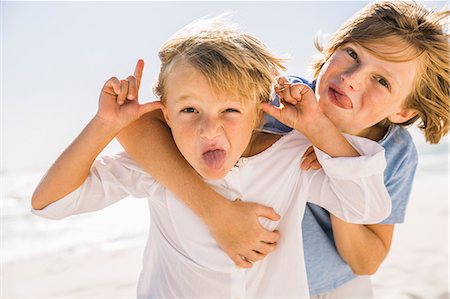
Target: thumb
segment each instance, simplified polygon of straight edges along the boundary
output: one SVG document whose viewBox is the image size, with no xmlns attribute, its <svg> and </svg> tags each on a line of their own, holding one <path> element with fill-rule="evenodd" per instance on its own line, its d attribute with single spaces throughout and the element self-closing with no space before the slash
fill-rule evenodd
<svg viewBox="0 0 450 299">
<path fill-rule="evenodd" d="M 258 217 L 263 217 L 268 218 L 268 219 L 273 221 L 277 221 L 280 219 L 280 215 L 276 213 L 276 211 L 271 207 L 269 207 L 261 205 L 258 204 L 258 209 L 256 212 Z"/>
<path fill-rule="evenodd" d="M 139 117 L 147 113 L 158 109 L 162 109 L 164 107 L 160 100 L 156 100 L 154 101 L 149 102 L 141 104 L 140 103 L 139 110 Z"/>
<path fill-rule="evenodd" d="M 281 108 L 279 108 L 267 103 L 261 103 L 260 106 L 263 112 L 275 118 L 280 121 L 282 121 L 281 112 Z"/>
</svg>

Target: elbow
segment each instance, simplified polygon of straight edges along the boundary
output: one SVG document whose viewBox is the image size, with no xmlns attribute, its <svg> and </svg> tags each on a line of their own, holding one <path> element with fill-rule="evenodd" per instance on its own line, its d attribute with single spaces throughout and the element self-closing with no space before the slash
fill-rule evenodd
<svg viewBox="0 0 450 299">
<path fill-rule="evenodd" d="M 35 190 L 32 196 L 31 201 L 31 206 L 33 210 L 40 210 L 44 209 L 47 205 L 46 206 L 45 201 L 43 198 L 39 193 L 37 190 Z"/>
<path fill-rule="evenodd" d="M 375 274 L 378 269 L 380 265 L 380 263 L 371 263 L 371 264 L 351 265 L 350 266 L 350 267 L 352 271 L 355 275 L 371 275 Z"/>
</svg>

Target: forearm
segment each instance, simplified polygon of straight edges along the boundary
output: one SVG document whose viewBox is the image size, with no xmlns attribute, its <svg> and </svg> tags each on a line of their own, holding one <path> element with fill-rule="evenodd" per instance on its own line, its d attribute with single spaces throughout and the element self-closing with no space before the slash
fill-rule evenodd
<svg viewBox="0 0 450 299">
<path fill-rule="evenodd" d="M 310 140 L 313 145 L 330 156 L 333 157 L 352 157 L 359 156 L 359 154 L 338 129 L 325 115 L 322 114 L 318 117 L 316 117 L 308 123 L 301 125 L 303 126 L 300 131 Z"/>
<path fill-rule="evenodd" d="M 85 180 L 89 174 L 90 168 L 98 155 L 114 137 L 118 133 L 118 129 L 112 127 L 96 116 L 89 123 L 76 139 L 72 143 L 59 157 L 50 168 L 44 176 L 35 190 L 32 197 L 32 205 L 33 209 L 42 209 L 48 205 L 62 198 L 78 188 Z"/>
<path fill-rule="evenodd" d="M 331 220 L 333 229 L 333 233 L 337 249 L 339 253 L 344 260 L 351 268 L 354 273 L 358 275 L 369 275 L 374 274 L 389 252 L 393 231 L 394 225 L 361 225 L 344 222 L 331 214 Z"/>
<path fill-rule="evenodd" d="M 217 204 L 222 203 L 226 200 L 214 191 L 204 182 L 190 165 L 186 161 L 179 151 L 174 142 L 169 128 L 163 120 L 162 113 L 158 110 L 145 115 L 121 131 L 118 136 L 118 140 L 133 159 L 147 172 L 171 191 L 202 219 L 207 221 L 210 212 L 214 210 L 212 207 Z"/>
</svg>

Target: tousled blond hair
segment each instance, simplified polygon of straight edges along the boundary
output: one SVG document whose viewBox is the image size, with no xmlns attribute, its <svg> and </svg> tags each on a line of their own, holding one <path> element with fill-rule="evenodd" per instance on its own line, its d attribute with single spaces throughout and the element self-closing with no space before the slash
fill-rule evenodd
<svg viewBox="0 0 450 299">
<path fill-rule="evenodd" d="M 429 11 L 419 4 L 412 2 L 393 2 L 385 1 L 371 4 L 344 24 L 331 39 L 326 47 L 322 47 L 316 39 L 316 46 L 323 55 L 313 63 L 314 76 L 317 77 L 322 67 L 335 51 L 344 44 L 351 42 L 359 44 L 381 59 L 392 61 L 405 61 L 418 58 L 418 68 L 413 89 L 404 101 L 403 108 L 410 108 L 417 112 L 416 116 L 405 122 L 397 125 L 407 126 L 419 120 L 418 126 L 424 134 L 426 141 L 433 144 L 439 142 L 441 138 L 448 133 L 450 112 L 449 108 L 450 94 L 450 57 L 449 34 L 443 30 L 446 22 L 450 15 L 450 11 L 434 12 Z M 399 52 L 406 53 L 406 56 L 401 56 L 396 53 L 383 52 L 382 48 L 378 47 L 374 50 L 373 44 L 390 44 L 394 42 L 399 46 Z M 386 119 L 377 125 L 386 126 L 393 124 Z"/>
<path fill-rule="evenodd" d="M 155 95 L 165 102 L 167 93 L 166 80 L 174 66 L 180 63 L 188 63 L 203 74 L 216 95 L 233 95 L 242 101 L 252 101 L 256 103 L 269 102 L 271 95 L 271 87 L 280 71 L 285 69 L 282 64 L 283 59 L 275 57 L 258 39 L 246 33 L 239 31 L 236 26 L 228 23 L 223 16 L 214 18 L 198 20 L 186 26 L 164 43 L 159 52 L 161 64 L 158 80 L 154 87 Z"/>
</svg>

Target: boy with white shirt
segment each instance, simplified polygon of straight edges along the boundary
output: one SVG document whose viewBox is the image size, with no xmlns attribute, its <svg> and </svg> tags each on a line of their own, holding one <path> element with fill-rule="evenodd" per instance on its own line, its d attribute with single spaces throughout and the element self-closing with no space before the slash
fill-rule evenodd
<svg viewBox="0 0 450 299">
<path fill-rule="evenodd" d="M 144 61 L 138 61 L 134 75 L 120 81 L 116 78 L 108 79 L 102 90 L 97 114 L 78 137 L 50 168 L 33 194 L 32 205 L 36 214 L 50 218 L 59 219 L 72 215 L 101 209 L 129 195 L 148 198 L 151 223 L 138 290 L 138 298 L 161 297 L 276 297 L 281 296 L 308 297 L 308 290 L 305 265 L 302 251 L 301 228 L 297 223 L 305 208 L 306 200 L 312 200 L 344 220 L 359 223 L 373 223 L 384 219 L 390 211 L 390 199 L 383 184 L 384 152 L 379 145 L 366 139 L 347 135 L 348 141 L 319 109 L 311 89 L 304 85 L 287 86 L 291 94 L 286 100 L 284 109 L 276 110 L 268 103 L 273 75 L 282 67 L 279 60 L 271 55 L 258 40 L 219 22 L 213 21 L 189 25 L 164 44 L 160 51 L 161 69 L 155 90 L 161 101 L 139 105 L 137 98 Z M 264 220 L 261 224 L 269 230 L 280 230 L 283 234 L 278 251 L 248 270 L 237 268 L 217 244 L 206 227 L 194 213 L 125 154 L 95 159 L 101 151 L 123 128 L 143 114 L 156 108 L 161 108 L 179 150 L 194 169 L 210 186 L 230 200 L 254 201 L 270 206 L 283 217 L 280 222 Z M 259 132 L 263 114 L 261 109 L 278 117 L 297 130 L 283 137 Z M 312 142 L 324 169 L 312 172 L 302 172 L 297 166 L 302 155 Z M 272 247 L 275 240 L 269 240 L 258 247 L 261 253 Z M 270 170 L 272 175 L 260 176 Z"/>
</svg>

